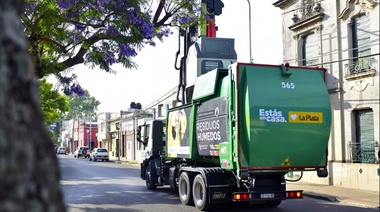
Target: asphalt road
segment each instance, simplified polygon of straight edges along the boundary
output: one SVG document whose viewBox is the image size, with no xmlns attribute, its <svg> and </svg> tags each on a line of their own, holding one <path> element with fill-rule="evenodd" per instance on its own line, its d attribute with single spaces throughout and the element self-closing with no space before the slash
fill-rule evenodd
<svg viewBox="0 0 380 212">
<path fill-rule="evenodd" d="M 141 180 L 139 167 L 111 162 L 93 162 L 83 158 L 74 158 L 73 155 L 57 155 L 61 172 L 61 183 L 64 193 L 66 206 L 68 212 L 88 212 L 92 211 L 109 212 L 129 211 L 134 212 L 183 212 L 198 211 L 195 207 L 182 205 L 178 197 L 177 192 L 167 187 L 159 188 L 155 191 L 148 191 L 145 186 L 145 181 Z M 356 206 L 348 205 L 310 198 L 305 198 L 300 200 L 288 200 L 284 201 L 276 208 L 261 208 L 245 204 L 235 204 L 221 205 L 214 208 L 214 211 L 233 211 L 235 212 L 253 211 L 293 212 L 321 212 L 319 211 L 328 212 L 355 212 L 374 211 L 378 212 L 378 209 L 361 208 Z"/>
</svg>

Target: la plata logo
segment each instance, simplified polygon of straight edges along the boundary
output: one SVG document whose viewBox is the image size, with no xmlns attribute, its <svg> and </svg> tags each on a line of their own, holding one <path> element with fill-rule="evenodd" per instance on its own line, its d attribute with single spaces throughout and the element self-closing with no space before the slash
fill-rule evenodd
<svg viewBox="0 0 380 212">
<path fill-rule="evenodd" d="M 322 123 L 323 121 L 323 113 L 321 112 L 309 112 L 293 111 L 289 111 L 289 122 L 294 123 Z"/>
</svg>

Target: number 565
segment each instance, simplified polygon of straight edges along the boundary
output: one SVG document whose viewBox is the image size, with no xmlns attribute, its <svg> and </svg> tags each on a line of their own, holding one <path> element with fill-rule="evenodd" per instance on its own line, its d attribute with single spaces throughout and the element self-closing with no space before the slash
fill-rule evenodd
<svg viewBox="0 0 380 212">
<path fill-rule="evenodd" d="M 282 82 L 282 88 L 290 89 L 294 89 L 295 88 L 295 84 L 293 83 L 286 82 Z"/>
</svg>

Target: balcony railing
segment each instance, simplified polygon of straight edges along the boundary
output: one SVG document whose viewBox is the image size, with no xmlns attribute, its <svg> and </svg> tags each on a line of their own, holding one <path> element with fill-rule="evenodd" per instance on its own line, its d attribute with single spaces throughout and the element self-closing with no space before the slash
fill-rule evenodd
<svg viewBox="0 0 380 212">
<path fill-rule="evenodd" d="M 363 57 L 365 58 L 360 58 L 356 61 L 351 61 L 350 63 L 346 64 L 345 65 L 346 74 L 345 78 L 348 79 L 352 78 L 361 77 L 374 76 L 377 65 L 377 60 L 373 58 L 367 57 Z"/>
<path fill-rule="evenodd" d="M 374 143 L 363 144 L 361 143 L 349 143 L 348 145 L 349 161 L 355 163 L 369 163 L 373 164 L 374 163 L 379 163 L 379 158 L 377 158 L 376 154 L 378 154 L 375 147 L 379 146 Z M 378 152 L 378 147 L 377 150 Z"/>
</svg>

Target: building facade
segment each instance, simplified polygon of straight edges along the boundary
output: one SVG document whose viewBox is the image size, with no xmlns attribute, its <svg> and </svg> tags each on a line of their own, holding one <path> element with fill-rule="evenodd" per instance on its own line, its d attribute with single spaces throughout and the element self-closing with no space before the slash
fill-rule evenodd
<svg viewBox="0 0 380 212">
<path fill-rule="evenodd" d="M 61 142 L 60 146 L 67 147 L 69 153 L 73 153 L 78 146 L 86 146 L 92 149 L 98 147 L 98 142 L 97 137 L 98 129 L 97 124 L 98 123 L 82 119 L 74 119 L 62 122 L 61 137 Z"/>
<path fill-rule="evenodd" d="M 375 191 L 379 191 L 379 178 L 378 174 L 379 162 L 379 119 L 380 115 L 379 106 L 379 62 L 380 58 L 379 5 L 378 1 L 372 0 L 279 0 L 272 4 L 280 9 L 282 14 L 283 42 L 283 60 L 295 66 L 308 66 L 326 68 L 326 83 L 329 91 L 332 108 L 333 120 L 329 146 L 329 177 L 320 179 L 313 175 L 306 174 L 303 179 L 315 182 L 345 187 Z"/>
<path fill-rule="evenodd" d="M 141 161 L 141 151 L 143 147 L 136 139 L 136 132 L 137 126 L 141 125 L 145 122 L 152 119 L 152 113 L 139 109 L 135 109 L 133 108 L 126 111 L 121 110 L 117 112 L 109 113 L 102 112 L 97 115 L 97 120 L 98 132 L 97 137 L 99 141 L 99 147 L 106 148 L 109 152 L 110 157 L 116 158 L 118 160 L 124 159 L 134 161 Z"/>
</svg>

